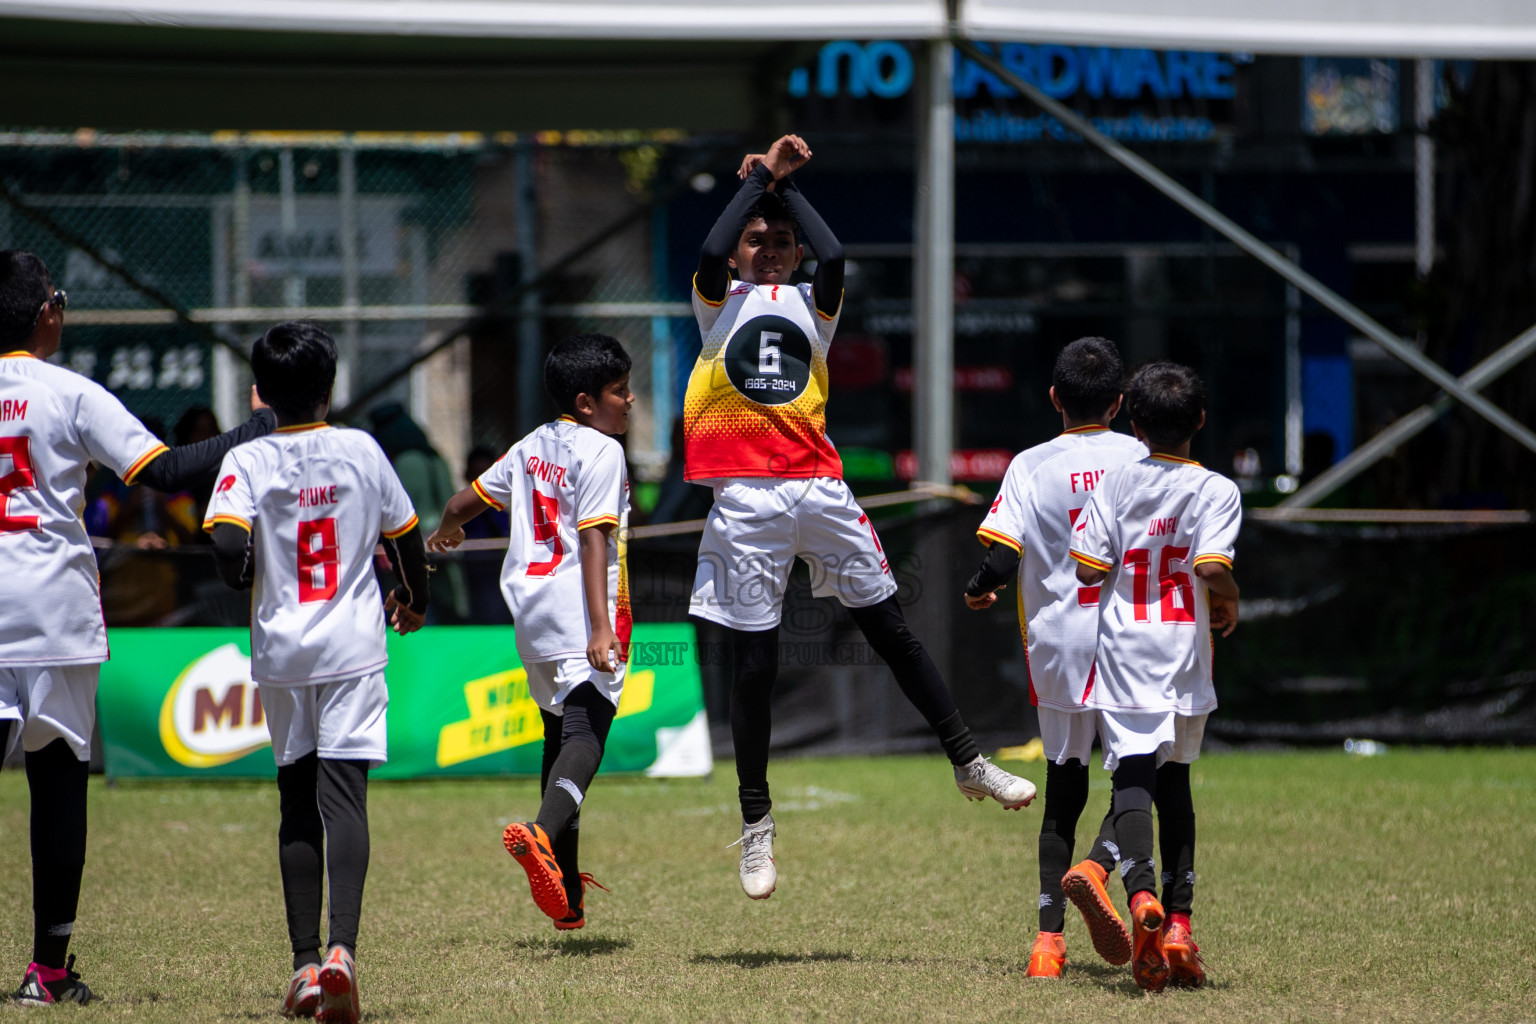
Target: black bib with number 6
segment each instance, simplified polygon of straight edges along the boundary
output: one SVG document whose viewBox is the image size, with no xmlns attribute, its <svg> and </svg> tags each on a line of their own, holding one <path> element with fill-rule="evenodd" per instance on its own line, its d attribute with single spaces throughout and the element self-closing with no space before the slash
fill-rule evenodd
<svg viewBox="0 0 1536 1024">
<path fill-rule="evenodd" d="M 802 328 L 787 318 L 775 315 L 761 315 L 753 318 L 740 326 L 727 343 L 723 360 L 729 379 L 736 390 L 751 401 L 768 406 L 790 403 L 803 394 L 809 383 L 812 359 L 812 346 Z"/>
</svg>

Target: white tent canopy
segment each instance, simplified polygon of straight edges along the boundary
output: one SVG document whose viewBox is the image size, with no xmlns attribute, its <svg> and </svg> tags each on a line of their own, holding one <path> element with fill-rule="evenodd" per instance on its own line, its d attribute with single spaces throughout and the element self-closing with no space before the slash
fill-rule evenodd
<svg viewBox="0 0 1536 1024">
<path fill-rule="evenodd" d="M 967 39 L 1001 38 L 1060 43 L 1244 50 L 1255 52 L 1455 57 L 1536 57 L 1536 4 L 1529 0 L 1249 0 L 1063 0 L 956 0 L 956 24 L 949 25 L 950 6 L 941 0 L 662 0 L 650 3 L 621 0 L 394 0 L 61 0 L 0 0 L 0 17 L 147 27 L 398 36 L 589 40 L 724 40 L 868 38 L 933 39 L 953 32 Z"/>
</svg>

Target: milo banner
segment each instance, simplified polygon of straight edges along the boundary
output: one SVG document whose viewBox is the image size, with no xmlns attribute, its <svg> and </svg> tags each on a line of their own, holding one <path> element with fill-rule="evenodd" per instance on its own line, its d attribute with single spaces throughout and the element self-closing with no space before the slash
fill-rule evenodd
<svg viewBox="0 0 1536 1024">
<path fill-rule="evenodd" d="M 107 775 L 117 777 L 164 777 L 271 778 L 275 771 L 258 688 L 250 681 L 249 632 L 237 628 L 112 629 L 112 659 L 102 667 L 98 706 Z M 513 627 L 430 627 L 405 637 L 389 634 L 388 762 L 371 773 L 377 778 L 519 774 L 537 776 L 541 766 L 542 719 L 516 652 Z M 635 627 L 627 677 L 604 757 L 603 770 L 672 777 L 706 775 L 713 767 L 691 624 L 654 624 Z"/>
</svg>

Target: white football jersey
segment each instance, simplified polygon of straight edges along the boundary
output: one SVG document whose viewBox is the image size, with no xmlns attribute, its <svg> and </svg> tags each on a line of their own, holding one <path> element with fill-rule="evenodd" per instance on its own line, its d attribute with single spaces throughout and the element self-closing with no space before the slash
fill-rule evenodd
<svg viewBox="0 0 1536 1024">
<path fill-rule="evenodd" d="M 582 528 L 612 524 L 607 543 L 607 588 L 609 621 L 626 651 L 632 627 L 624 552 L 628 515 L 629 485 L 623 449 L 616 440 L 565 415 L 527 435 L 471 485 L 490 506 L 508 511 L 511 533 L 502 570 L 502 589 L 514 621 L 518 651 L 524 661 L 549 661 L 586 654 L 590 628 L 579 556 L 578 533 Z"/>
<path fill-rule="evenodd" d="M 87 664 L 104 662 L 110 656 L 101 606 L 97 563 L 81 516 L 88 462 L 104 466 L 128 482 L 167 448 L 107 390 L 81 375 L 20 352 L 0 354 L 0 547 L 6 571 L 0 573 L 0 666 Z"/>
<path fill-rule="evenodd" d="M 1069 554 L 1073 529 L 1098 480 L 1110 468 L 1146 458 L 1148 449 L 1133 437 L 1096 425 L 1070 429 L 1052 440 L 1023 451 L 1012 460 L 997 496 L 976 534 L 983 544 L 1003 543 L 1021 553 L 1017 585 L 1018 612 L 1026 646 L 1031 701 L 1037 705 L 1065 711 L 1081 711 L 1097 640 L 1099 587 L 1081 587 L 1075 577 L 1076 565 Z"/>
<path fill-rule="evenodd" d="M 205 531 L 222 522 L 239 525 L 252 532 L 255 565 L 252 628 L 252 680 L 269 685 L 299 685 L 362 676 L 381 670 L 387 663 L 383 598 L 372 564 L 379 536 L 398 537 L 418 525 L 411 502 L 382 449 L 368 433 L 319 423 L 281 428 L 272 434 L 236 447 L 225 455 L 204 523 Z"/>
<path fill-rule="evenodd" d="M 1242 516 L 1241 493 L 1232 481 L 1189 460 L 1159 454 L 1110 471 L 1101 479 L 1079 520 L 1071 545 L 1072 558 L 1108 573 L 1101 589 L 1096 662 L 1085 704 L 1106 711 L 1205 714 L 1216 708 L 1207 587 L 1193 569 L 1208 561 L 1231 567 Z"/>
</svg>

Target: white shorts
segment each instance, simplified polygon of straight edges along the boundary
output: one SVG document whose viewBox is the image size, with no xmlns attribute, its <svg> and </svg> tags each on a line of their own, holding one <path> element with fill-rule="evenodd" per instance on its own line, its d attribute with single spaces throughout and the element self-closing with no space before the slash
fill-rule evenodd
<svg viewBox="0 0 1536 1024">
<path fill-rule="evenodd" d="M 524 662 L 530 695 L 542 710 L 558 716 L 563 715 L 565 701 L 572 691 L 584 683 L 589 682 L 617 707 L 620 700 L 627 666 L 624 662 L 619 662 L 617 672 L 607 673 L 594 670 L 584 656 L 544 662 Z"/>
<path fill-rule="evenodd" d="M 898 590 L 874 527 L 843 481 L 829 478 L 793 479 L 731 479 L 715 487 L 715 500 L 703 533 L 689 614 L 737 629 L 758 632 L 779 624 L 785 588 L 794 559 L 799 556 L 809 566 L 814 596 L 835 596 L 846 607 L 863 607 L 879 603 Z"/>
<path fill-rule="evenodd" d="M 1184 716 L 1171 711 L 1158 713 L 1134 713 L 1101 711 L 1099 715 L 1105 756 L 1103 768 L 1113 771 L 1122 757 L 1155 753 L 1158 766 L 1170 761 L 1187 764 L 1193 763 L 1199 756 L 1208 715 Z"/>
<path fill-rule="evenodd" d="M 1099 730 L 1099 711 L 1068 712 L 1039 705 L 1037 709 L 1044 755 L 1048 762 L 1061 765 L 1074 758 L 1086 766 L 1089 762 L 1093 741 Z"/>
<path fill-rule="evenodd" d="M 388 691 L 382 671 L 360 677 L 305 685 L 258 685 L 276 764 L 284 767 L 313 752 L 326 759 L 370 761 L 374 767 L 387 761 L 387 724 Z"/>
<path fill-rule="evenodd" d="M 0 753 L 1 758 L 20 741 L 26 751 L 38 751 L 62 737 L 80 761 L 89 761 L 91 756 L 91 741 L 95 723 L 95 699 L 99 682 L 100 664 L 71 664 L 55 666 L 24 666 L 0 667 L 0 719 L 18 722 L 21 727 L 12 729 L 7 750 Z"/>
</svg>

